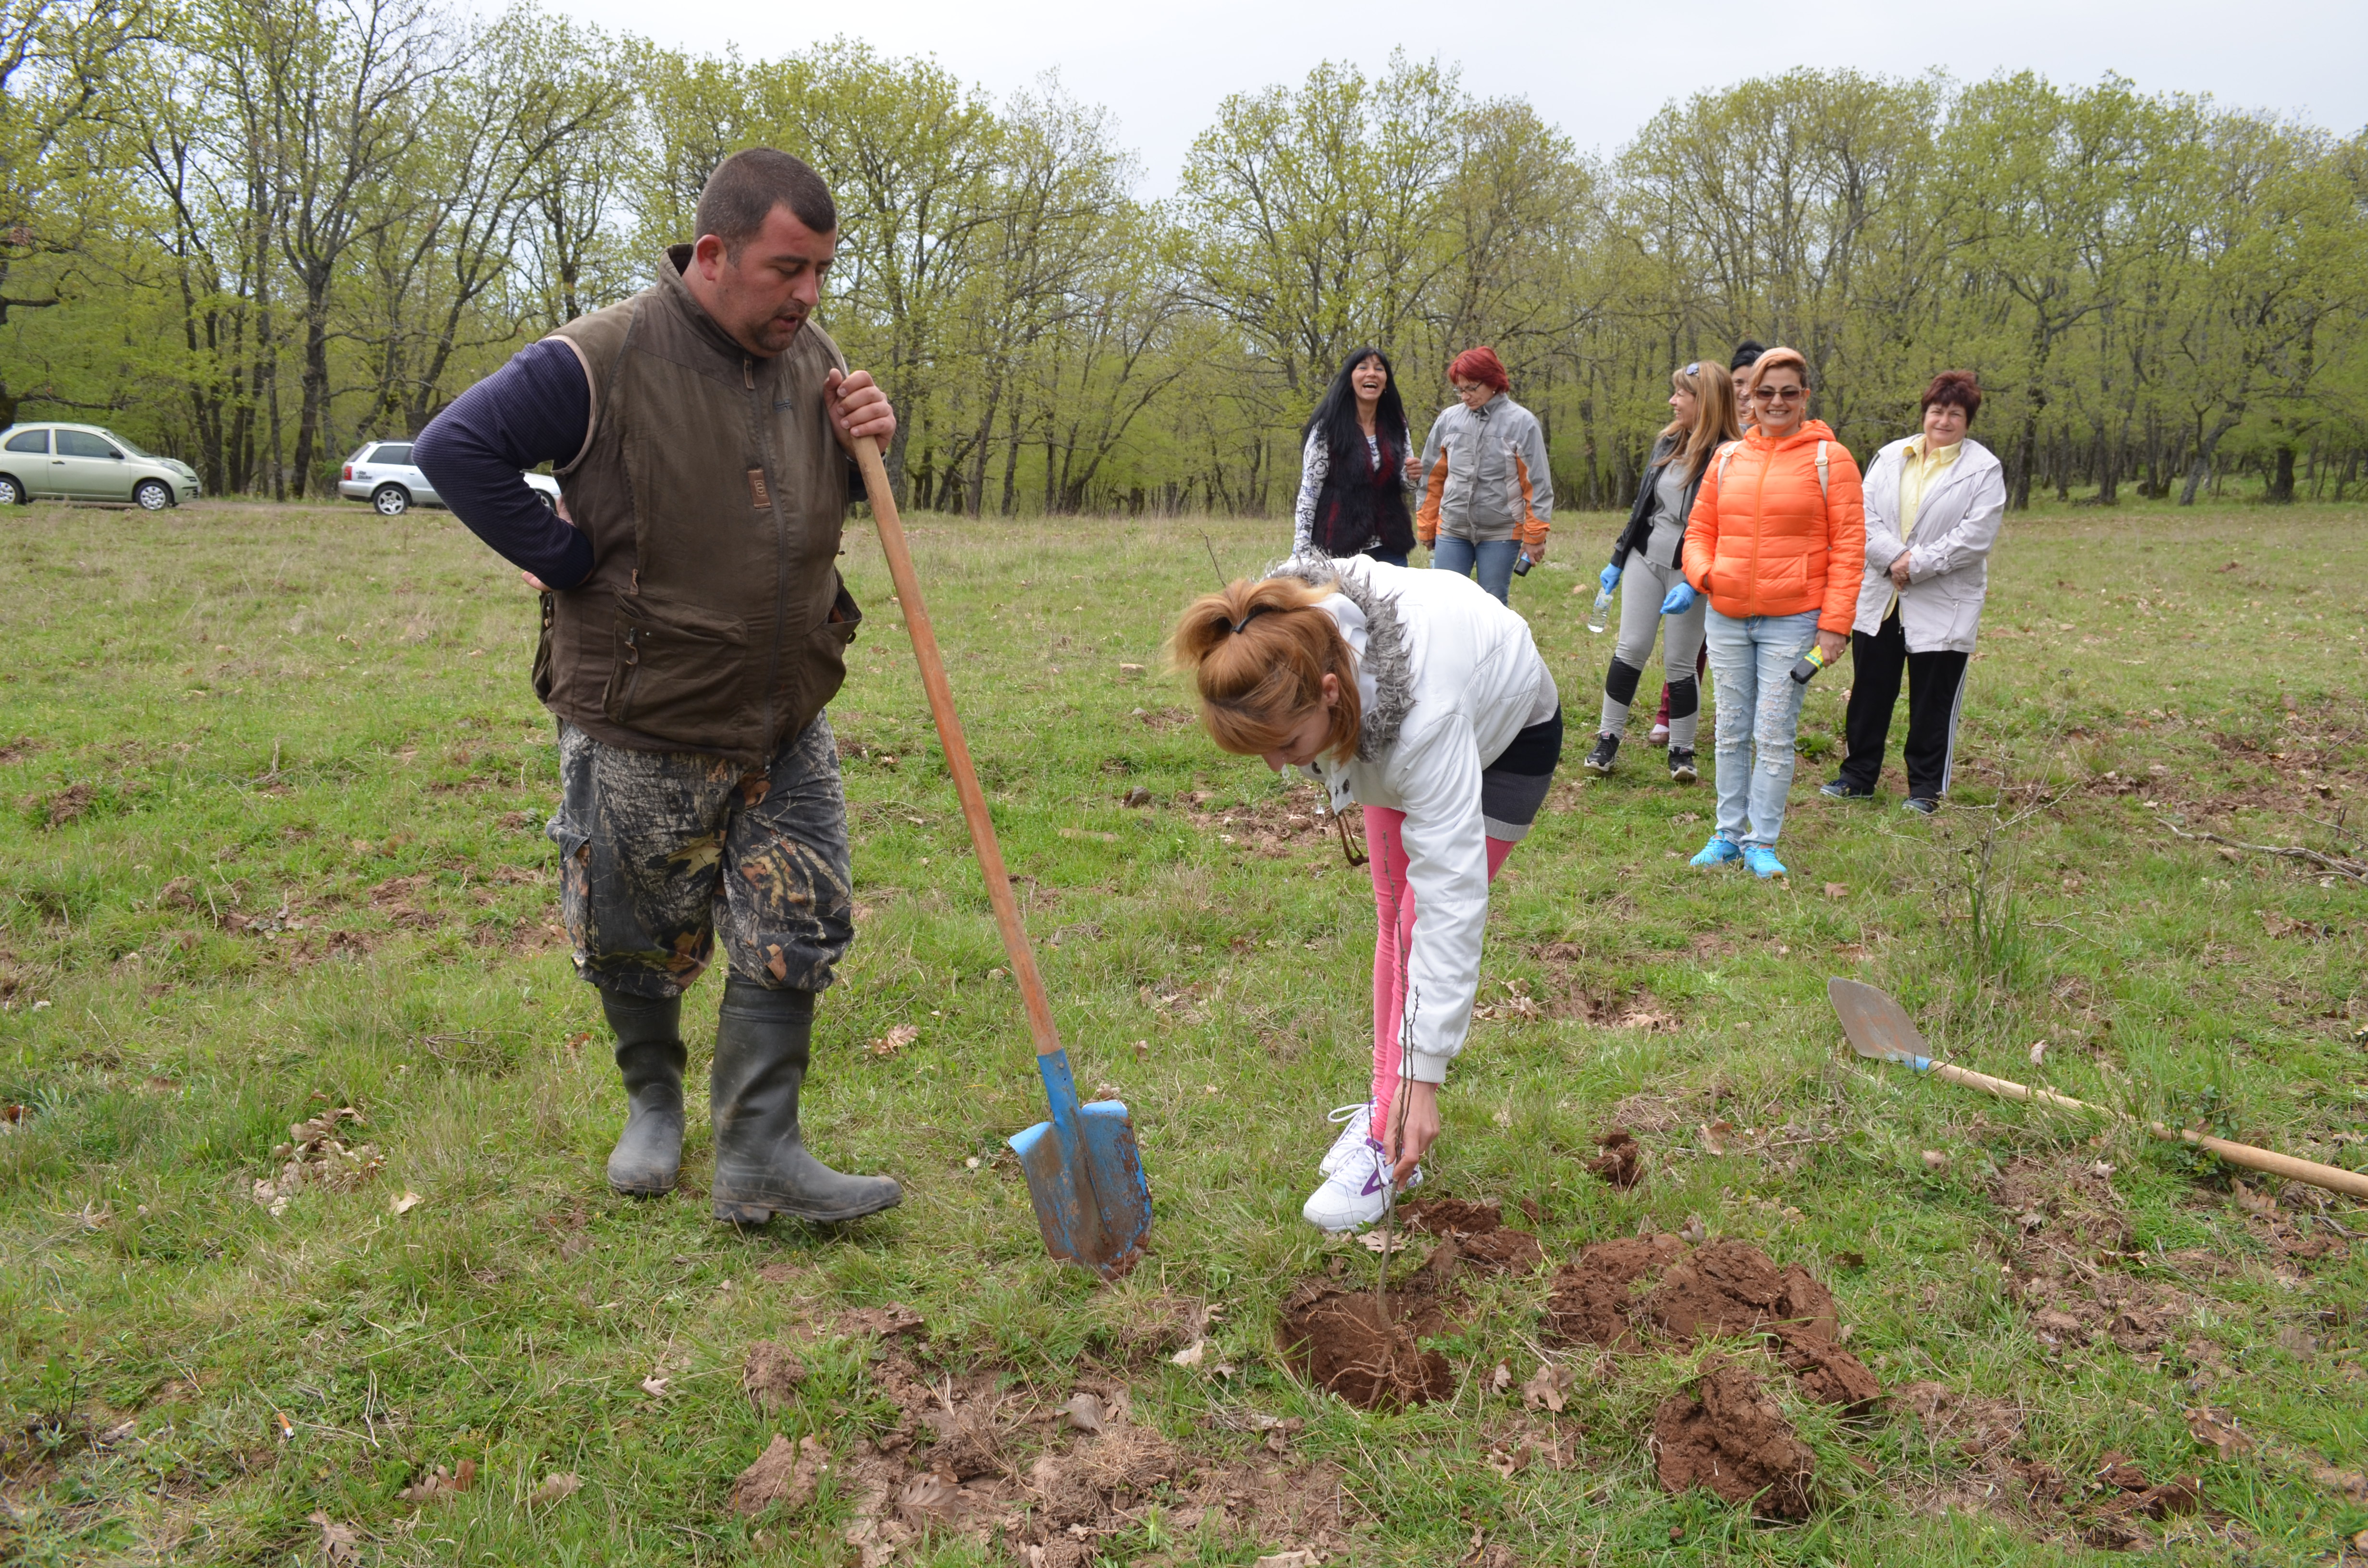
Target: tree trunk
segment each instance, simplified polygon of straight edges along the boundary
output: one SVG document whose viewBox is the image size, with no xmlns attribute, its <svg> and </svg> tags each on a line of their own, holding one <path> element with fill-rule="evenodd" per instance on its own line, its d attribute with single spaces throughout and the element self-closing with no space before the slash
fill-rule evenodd
<svg viewBox="0 0 2368 1568">
<path fill-rule="evenodd" d="M 2013 489 L 2014 494 L 2013 506 L 2017 511 L 2029 511 L 2032 475 L 2037 457 L 2037 422 L 2035 412 L 2026 415 L 2014 462 Z"/>
<path fill-rule="evenodd" d="M 2292 505 L 2295 499 L 2295 450 L 2291 441 L 2281 443 L 2277 449 L 2275 467 L 2265 498 L 2273 505 Z"/>
</svg>

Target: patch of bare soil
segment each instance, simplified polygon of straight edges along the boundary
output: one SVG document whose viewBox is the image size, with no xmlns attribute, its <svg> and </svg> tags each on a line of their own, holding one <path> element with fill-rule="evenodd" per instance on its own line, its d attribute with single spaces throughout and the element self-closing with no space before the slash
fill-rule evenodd
<svg viewBox="0 0 2368 1568">
<path fill-rule="evenodd" d="M 418 902 L 420 894 L 436 880 L 432 874 L 422 873 L 388 879 L 368 890 L 367 899 L 370 905 L 384 914 L 393 924 L 416 929 L 432 929 L 441 924 L 440 916 L 431 911 L 421 908 Z"/>
<path fill-rule="evenodd" d="M 2186 1292 L 2166 1282 L 2132 1277 L 2118 1267 L 2129 1255 L 2131 1234 L 2107 1165 L 2066 1154 L 2015 1157 L 1994 1182 L 1990 1196 L 2013 1224 L 2004 1289 L 2028 1311 L 2033 1332 L 2051 1347 L 2111 1343 L 2135 1357 L 2157 1354 L 2170 1343 L 2193 1303 Z"/>
<path fill-rule="evenodd" d="M 48 798 L 42 804 L 45 828 L 54 829 L 72 824 L 85 813 L 96 795 L 96 788 L 88 782 L 78 782 Z"/>
<path fill-rule="evenodd" d="M 1623 1125 L 1608 1126 L 1595 1140 L 1603 1153 L 1587 1162 L 1588 1171 L 1618 1188 L 1632 1189 L 1641 1182 L 1645 1174 L 1644 1151 Z"/>
<path fill-rule="evenodd" d="M 21 735 L 15 740 L 0 745 L 0 766 L 13 765 L 46 748 L 47 743 L 28 735 Z"/>
<path fill-rule="evenodd" d="M 1408 1230 L 1442 1238 L 1442 1248 L 1433 1254 L 1429 1268 L 1436 1289 L 1443 1288 L 1454 1267 L 1469 1266 L 1484 1272 L 1531 1273 L 1543 1264 L 1543 1252 L 1535 1235 L 1503 1224 L 1499 1205 L 1446 1198 L 1415 1199 L 1399 1206 L 1398 1217 Z"/>
<path fill-rule="evenodd" d="M 1576 1020 L 1595 1027 L 1641 1029 L 1650 1033 L 1676 1033 L 1683 1027 L 1681 1018 L 1644 988 L 1572 987 L 1562 992 L 1547 1008 L 1551 1017 Z"/>
<path fill-rule="evenodd" d="M 1759 1248 L 1735 1239 L 1712 1240 L 1670 1265 L 1645 1304 L 1656 1325 L 1681 1342 L 1763 1332 L 1831 1340 L 1839 1328 L 1832 1295 L 1797 1264 L 1780 1269 Z"/>
<path fill-rule="evenodd" d="M 1719 1363 L 1705 1372 L 1693 1394 L 1672 1395 L 1656 1413 L 1653 1438 L 1660 1484 L 1673 1494 L 1700 1484 L 1732 1504 L 1748 1505 L 1757 1517 L 1782 1519 L 1805 1518 L 1810 1507 L 1814 1458 L 1754 1373 L 1732 1363 Z"/>
<path fill-rule="evenodd" d="M 1278 1330 L 1278 1346 L 1288 1362 L 1303 1377 L 1365 1409 L 1391 1408 L 1450 1397 L 1453 1388 L 1452 1371 L 1443 1354 L 1419 1348 L 1418 1339 L 1444 1329 L 1444 1315 L 1437 1298 L 1407 1292 L 1393 1293 L 1386 1314 L 1372 1292 L 1344 1290 L 1314 1280 L 1303 1284 L 1283 1304 Z"/>
<path fill-rule="evenodd" d="M 1208 792 L 1195 790 L 1178 797 L 1175 802 L 1197 829 L 1217 835 L 1221 843 L 1270 858 L 1281 858 L 1312 846 L 1320 848 L 1334 841 L 1336 832 L 1330 815 L 1322 808 L 1323 795 L 1315 785 L 1297 785 L 1244 804 L 1212 805 Z"/>
</svg>

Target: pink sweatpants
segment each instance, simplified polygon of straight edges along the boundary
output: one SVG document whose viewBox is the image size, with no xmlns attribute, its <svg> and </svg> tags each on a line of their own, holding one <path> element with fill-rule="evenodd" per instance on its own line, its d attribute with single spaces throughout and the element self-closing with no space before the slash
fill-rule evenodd
<svg viewBox="0 0 2368 1568">
<path fill-rule="evenodd" d="M 1374 1043 L 1372 1093 L 1377 1138 L 1383 1128 L 1401 1072 L 1401 1032 L 1406 989 L 1406 956 L 1410 950 L 1417 918 L 1416 897 L 1406 880 L 1408 862 L 1402 840 L 1404 812 L 1370 806 L 1363 807 L 1370 866 L 1376 895 L 1378 924 L 1373 971 Z M 1486 841 L 1486 871 L 1491 882 L 1514 846 L 1514 842 L 1490 837 Z"/>
</svg>

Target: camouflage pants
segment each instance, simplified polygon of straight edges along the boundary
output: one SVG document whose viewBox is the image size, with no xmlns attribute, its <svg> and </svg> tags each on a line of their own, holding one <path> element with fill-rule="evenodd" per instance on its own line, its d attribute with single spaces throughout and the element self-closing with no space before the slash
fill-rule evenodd
<svg viewBox="0 0 2368 1568">
<path fill-rule="evenodd" d="M 562 908 L 579 977 L 602 988 L 646 1000 L 677 997 L 707 969 L 720 927 L 731 975 L 769 989 L 823 990 L 853 938 L 851 874 L 845 804 L 833 733 L 820 716 L 757 771 L 710 754 L 632 752 L 598 742 L 565 722 L 559 725 L 563 801 L 547 834 L 563 850 Z"/>
</svg>

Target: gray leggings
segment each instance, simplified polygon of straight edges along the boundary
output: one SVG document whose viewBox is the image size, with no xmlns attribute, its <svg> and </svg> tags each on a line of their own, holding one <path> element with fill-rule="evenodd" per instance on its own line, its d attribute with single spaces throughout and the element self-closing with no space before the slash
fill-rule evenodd
<svg viewBox="0 0 2368 1568">
<path fill-rule="evenodd" d="M 1662 651 L 1669 692 L 1669 745 L 1675 749 L 1693 750 L 1700 706 L 1696 662 L 1702 645 L 1707 597 L 1699 594 L 1685 613 L 1664 618 L 1658 608 L 1670 589 L 1685 580 L 1679 567 L 1653 564 L 1639 552 L 1632 554 L 1620 581 L 1621 612 L 1617 645 L 1607 675 L 1600 733 L 1621 735 L 1646 659 L 1650 656 L 1657 630 L 1667 621 Z"/>
</svg>

